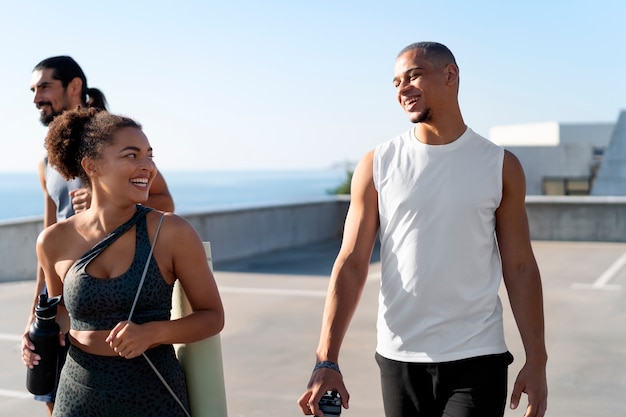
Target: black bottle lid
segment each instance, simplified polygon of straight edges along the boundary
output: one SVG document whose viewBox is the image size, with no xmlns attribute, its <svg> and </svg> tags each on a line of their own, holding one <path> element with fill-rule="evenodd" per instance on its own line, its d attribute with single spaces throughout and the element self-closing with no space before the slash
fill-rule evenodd
<svg viewBox="0 0 626 417">
<path fill-rule="evenodd" d="M 40 294 L 39 297 L 38 303 L 35 309 L 36 318 L 45 320 L 50 319 L 55 319 L 57 311 L 57 306 L 60 302 L 62 298 L 61 295 L 54 297 L 48 298 L 46 294 Z"/>
</svg>

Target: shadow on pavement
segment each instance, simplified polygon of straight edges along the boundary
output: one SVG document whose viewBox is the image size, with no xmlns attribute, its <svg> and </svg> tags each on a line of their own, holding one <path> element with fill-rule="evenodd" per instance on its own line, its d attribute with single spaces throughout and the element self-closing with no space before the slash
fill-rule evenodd
<svg viewBox="0 0 626 417">
<path fill-rule="evenodd" d="M 232 261 L 224 262 L 214 262 L 214 271 L 240 272 L 245 273 L 259 273 L 316 276 L 329 277 L 332 267 L 341 245 L 341 240 L 335 239 L 268 253 Z M 378 240 L 373 251 L 371 262 L 378 262 L 380 258 L 379 253 L 379 245 Z"/>
</svg>

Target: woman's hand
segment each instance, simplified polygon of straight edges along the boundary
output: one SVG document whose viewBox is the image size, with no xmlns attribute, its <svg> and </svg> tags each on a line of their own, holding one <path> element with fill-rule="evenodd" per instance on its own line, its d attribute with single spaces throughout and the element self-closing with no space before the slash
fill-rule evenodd
<svg viewBox="0 0 626 417">
<path fill-rule="evenodd" d="M 143 325 L 136 324 L 130 321 L 122 321 L 115 326 L 105 340 L 109 345 L 118 355 L 127 359 L 131 359 L 139 356 L 151 347 L 150 331 Z"/>
<path fill-rule="evenodd" d="M 34 352 L 35 347 L 29 337 L 29 333 L 27 330 L 22 336 L 22 361 L 28 368 L 33 369 L 35 365 L 38 365 L 40 360 L 40 356 Z"/>
</svg>

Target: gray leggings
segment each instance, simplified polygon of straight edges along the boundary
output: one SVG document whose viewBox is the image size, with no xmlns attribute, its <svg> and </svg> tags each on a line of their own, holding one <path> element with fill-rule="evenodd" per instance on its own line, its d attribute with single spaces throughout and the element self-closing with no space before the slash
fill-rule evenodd
<svg viewBox="0 0 626 417">
<path fill-rule="evenodd" d="M 61 374 L 53 415 L 55 417 L 115 417 L 127 416 L 131 417 L 142 416 L 185 416 L 184 412 L 159 379 L 143 356 L 132 359 L 94 355 L 85 352 L 74 346 L 70 346 L 69 353 Z M 189 410 L 184 374 L 171 345 L 163 345 L 145 352 L 185 406 Z"/>
</svg>

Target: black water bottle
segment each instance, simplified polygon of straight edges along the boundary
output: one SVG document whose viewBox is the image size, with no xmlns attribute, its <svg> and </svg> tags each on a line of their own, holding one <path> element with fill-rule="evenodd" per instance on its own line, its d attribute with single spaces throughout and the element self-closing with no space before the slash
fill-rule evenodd
<svg viewBox="0 0 626 417">
<path fill-rule="evenodd" d="M 60 330 L 59 326 L 56 322 L 57 306 L 61 300 L 61 296 L 49 298 L 45 294 L 41 294 L 35 309 L 35 319 L 31 325 L 29 332 L 29 337 L 35 347 L 34 352 L 38 354 L 41 358 L 38 365 L 36 365 L 31 369 L 27 367 L 27 388 L 30 393 L 37 395 L 43 395 L 48 394 L 54 390 L 56 386 L 57 367 L 59 346 L 59 334 Z"/>
<path fill-rule="evenodd" d="M 341 413 L 341 409 L 342 405 L 340 395 L 335 391 L 327 391 L 322 397 L 319 403 L 320 410 L 324 413 L 324 417 L 339 417 Z"/>
</svg>

